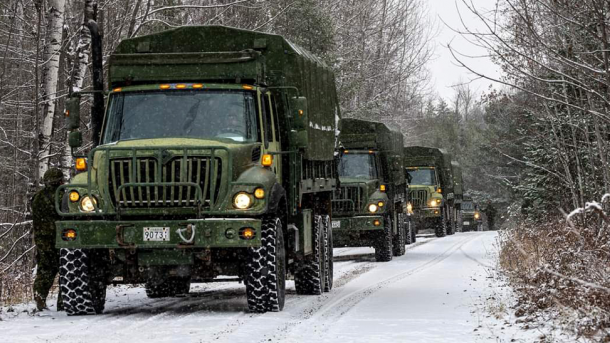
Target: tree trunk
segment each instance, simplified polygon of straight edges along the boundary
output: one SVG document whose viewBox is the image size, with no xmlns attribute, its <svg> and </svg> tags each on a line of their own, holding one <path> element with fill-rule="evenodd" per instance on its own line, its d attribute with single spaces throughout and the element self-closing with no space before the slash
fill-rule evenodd
<svg viewBox="0 0 610 343">
<path fill-rule="evenodd" d="M 43 96 L 44 108 L 41 129 L 39 135 L 41 139 L 38 167 L 38 176 L 41 177 L 48 170 L 51 151 L 51 140 L 53 132 L 54 116 L 60 57 L 61 43 L 64 21 L 65 0 L 48 0 L 47 23 L 47 32 L 43 54 Z"/>
</svg>

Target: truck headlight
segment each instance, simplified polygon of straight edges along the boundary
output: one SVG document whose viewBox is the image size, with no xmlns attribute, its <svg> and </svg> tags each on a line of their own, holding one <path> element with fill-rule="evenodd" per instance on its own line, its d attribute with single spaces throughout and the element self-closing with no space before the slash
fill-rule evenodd
<svg viewBox="0 0 610 343">
<path fill-rule="evenodd" d="M 440 206 L 441 201 L 436 199 L 432 199 L 430 202 L 430 206 L 435 207 Z"/>
<path fill-rule="evenodd" d="M 368 207 L 369 212 L 373 213 L 377 212 L 378 208 L 379 207 L 375 204 L 370 204 Z"/>
<path fill-rule="evenodd" d="M 236 194 L 233 199 L 233 204 L 235 208 L 243 210 L 250 208 L 252 204 L 252 201 L 251 196 L 246 193 L 242 192 Z"/>
<path fill-rule="evenodd" d="M 478 212 L 474 214 L 474 218 L 477 219 L 481 218 L 480 217 L 480 215 Z"/>
<path fill-rule="evenodd" d="M 84 212 L 93 212 L 97 203 L 96 199 L 92 196 L 87 195 L 87 196 L 82 197 L 81 201 L 80 202 L 80 209 Z"/>
<path fill-rule="evenodd" d="M 411 214 L 412 212 L 413 214 L 413 205 L 409 202 L 407 205 L 407 212 Z"/>
</svg>

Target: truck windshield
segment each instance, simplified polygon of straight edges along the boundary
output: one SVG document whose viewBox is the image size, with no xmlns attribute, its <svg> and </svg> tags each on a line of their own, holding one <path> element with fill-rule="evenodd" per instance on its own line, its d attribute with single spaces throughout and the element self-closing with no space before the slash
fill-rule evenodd
<svg viewBox="0 0 610 343">
<path fill-rule="evenodd" d="M 474 210 L 474 206 L 472 202 L 470 202 L 466 201 L 468 202 L 463 202 L 461 206 L 462 210 Z"/>
<path fill-rule="evenodd" d="M 113 94 L 110 99 L 109 106 L 102 143 L 105 144 L 125 140 L 178 137 L 199 138 L 223 138 L 241 142 L 247 142 L 256 141 L 258 137 L 254 93 L 243 91 L 205 90 L 178 90 L 176 91 L 161 91 L 127 92 Z"/>
<path fill-rule="evenodd" d="M 435 169 L 407 169 L 408 177 L 410 185 L 425 185 L 429 186 L 436 185 L 436 180 Z"/>
<path fill-rule="evenodd" d="M 371 154 L 366 154 L 346 154 L 342 155 L 339 165 L 339 176 L 366 179 L 377 179 L 377 173 L 375 159 L 375 155 Z"/>
</svg>

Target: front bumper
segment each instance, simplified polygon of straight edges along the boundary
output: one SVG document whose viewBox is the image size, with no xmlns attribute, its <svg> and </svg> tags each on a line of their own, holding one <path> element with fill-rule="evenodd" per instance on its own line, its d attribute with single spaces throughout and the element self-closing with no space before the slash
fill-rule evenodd
<svg viewBox="0 0 610 343">
<path fill-rule="evenodd" d="M 62 221 L 56 222 L 56 247 L 61 248 L 165 248 L 233 248 L 256 247 L 261 245 L 261 223 L 260 219 L 244 218 L 208 218 L 204 219 L 178 220 L 124 221 L 91 220 L 87 221 Z M 167 241 L 145 241 L 144 236 L 144 228 L 168 228 L 169 236 Z M 243 228 L 252 228 L 255 232 L 255 237 L 248 240 L 239 237 L 239 231 Z M 75 229 L 77 238 L 71 241 L 64 240 L 61 233 L 66 229 Z M 192 230 L 185 230 L 190 223 Z M 182 237 L 177 231 L 181 230 Z"/>
<path fill-rule="evenodd" d="M 384 220 L 383 216 L 360 216 L 358 217 L 333 218 L 331 225 L 333 234 L 333 241 L 336 246 L 354 246 L 355 243 L 367 241 L 369 236 L 373 235 L 377 235 L 378 232 L 383 232 L 384 228 Z M 379 220 L 379 226 L 374 225 L 375 220 Z M 367 244 L 362 245 L 366 246 Z"/>
<path fill-rule="evenodd" d="M 440 207 L 426 207 L 424 208 L 418 208 L 414 209 L 414 215 L 421 218 L 440 218 L 441 216 L 441 211 Z"/>
</svg>

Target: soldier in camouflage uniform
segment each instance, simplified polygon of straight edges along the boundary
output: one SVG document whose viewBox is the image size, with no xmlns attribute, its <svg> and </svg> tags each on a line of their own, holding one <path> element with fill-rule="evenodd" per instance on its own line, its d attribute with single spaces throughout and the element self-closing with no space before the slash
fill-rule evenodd
<svg viewBox="0 0 610 343">
<path fill-rule="evenodd" d="M 32 208 L 34 236 L 37 252 L 37 269 L 36 278 L 34 284 L 34 297 L 36 304 L 38 310 L 46 309 L 46 299 L 56 276 L 59 270 L 59 251 L 55 247 L 55 221 L 59 220 L 59 216 L 55 210 L 54 202 L 56 190 L 63 182 L 63 175 L 60 169 L 55 168 L 51 168 L 44 174 L 43 181 L 46 186 L 35 194 L 32 201 Z M 59 293 L 57 307 L 59 311 L 62 307 L 61 296 Z"/>
</svg>

